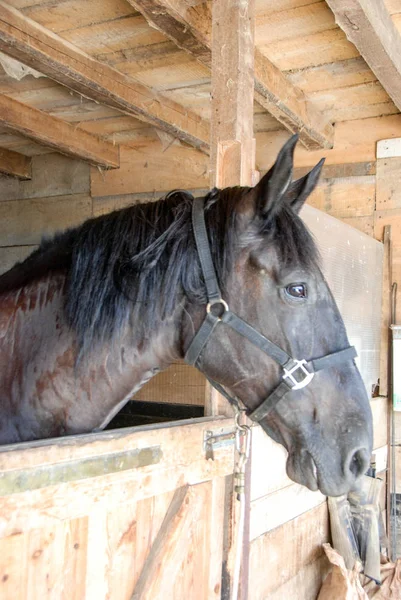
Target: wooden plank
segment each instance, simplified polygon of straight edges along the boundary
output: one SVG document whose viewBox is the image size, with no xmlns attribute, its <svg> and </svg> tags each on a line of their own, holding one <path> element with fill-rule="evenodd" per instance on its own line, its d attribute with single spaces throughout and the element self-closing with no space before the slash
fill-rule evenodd
<svg viewBox="0 0 401 600">
<path fill-rule="evenodd" d="M 359 57 L 346 60 L 340 60 L 326 64 L 291 71 L 286 74 L 290 81 L 303 90 L 305 94 L 308 94 L 325 90 L 329 92 L 339 88 L 345 88 L 351 86 L 356 86 L 362 83 L 367 83 L 377 81 L 376 77 L 362 58 Z"/>
<path fill-rule="evenodd" d="M 28 157 L 13 151 L 8 150 L 4 148 L 0 148 L 0 173 L 13 176 L 22 180 L 31 179 L 31 159 Z"/>
<path fill-rule="evenodd" d="M 308 149 L 325 148 L 332 148 L 334 129 L 324 114 L 319 112 L 313 104 L 305 96 L 301 89 L 292 84 L 281 72 L 278 68 L 256 49 L 254 58 L 255 72 L 255 99 L 291 132 L 299 132 L 300 140 Z M 207 5 L 193 7 L 189 7 L 181 0 L 149 0 L 145 2 L 134 0 L 128 0 L 136 9 L 143 14 L 150 24 L 158 29 L 173 40 L 176 45 L 196 57 L 202 64 L 210 67 L 212 62 L 211 17 Z"/>
<path fill-rule="evenodd" d="M 4 95 L 0 95 L 0 125 L 10 131 L 27 137 L 46 146 L 50 147 L 59 152 L 79 158 L 92 164 L 106 168 L 119 168 L 119 148 L 84 131 L 77 131 L 75 127 L 63 121 Z"/>
<path fill-rule="evenodd" d="M 320 505 L 326 501 L 325 497 L 319 492 L 312 492 L 305 487 L 298 484 L 292 483 L 292 484 L 268 495 L 251 502 L 250 531 L 250 537 L 251 541 L 267 532 L 308 511 Z"/>
<path fill-rule="evenodd" d="M 130 430 L 106 432 L 98 435 L 79 436 L 60 440 L 57 444 L 46 442 L 16 445 L 0 452 L 0 469 L 6 474 L 22 468 L 36 470 L 41 465 L 49 465 L 49 455 L 53 466 L 60 465 L 71 458 L 75 461 L 111 456 L 131 449 L 144 449 L 159 446 L 162 454 L 160 461 L 155 464 L 64 483 L 60 486 L 40 487 L 31 491 L 0 496 L 0 537 L 6 537 L 18 529 L 25 531 L 40 527 L 50 527 L 60 520 L 73 519 L 91 513 L 96 506 L 98 510 L 121 509 L 127 500 L 140 501 L 158 494 L 171 492 L 182 485 L 200 483 L 229 475 L 233 472 L 234 462 L 233 444 L 215 450 L 216 461 L 206 460 L 204 445 L 205 432 L 211 430 L 216 434 L 233 425 L 232 421 L 225 419 L 200 419 L 171 424 L 137 428 Z"/>
<path fill-rule="evenodd" d="M 92 201 L 90 196 L 86 194 L 80 194 L 69 196 L 59 196 L 52 198 L 38 198 L 27 200 L 4 202 L 0 202 L 0 246 L 23 246 L 39 244 L 44 235 L 51 235 L 59 231 L 79 224 L 92 216 Z"/>
<path fill-rule="evenodd" d="M 345 122 L 337 123 L 335 129 L 334 148 L 330 150 L 308 151 L 298 145 L 295 151 L 295 164 L 296 168 L 305 167 L 312 167 L 322 158 L 326 159 L 326 166 L 348 163 L 376 162 L 376 144 L 379 139 L 401 137 L 401 115 L 390 115 L 388 116 L 356 120 L 349 123 Z M 288 133 L 284 130 L 283 131 L 269 132 L 256 133 L 256 165 L 258 170 L 262 172 L 267 171 L 270 167 L 274 158 L 288 137 Z"/>
<path fill-rule="evenodd" d="M 259 50 L 275 64 L 281 71 L 287 71 L 312 67 L 359 57 L 358 51 L 353 44 L 349 42 L 341 29 L 337 28 L 314 33 L 305 37 L 301 35 L 286 38 L 269 43 L 268 38 L 258 46 Z"/>
<path fill-rule="evenodd" d="M 182 189 L 207 188 L 209 183 L 209 159 L 205 154 L 195 149 L 187 148 L 174 144 L 164 151 L 162 145 L 159 141 L 145 148 L 132 149 L 121 146 L 120 151 L 120 168 L 118 172 L 110 170 L 102 173 L 97 169 L 91 169 L 91 191 L 92 197 L 111 197 L 128 194 L 147 192 L 165 192 L 178 188 Z M 110 202 L 114 202 L 112 198 L 108 198 Z"/>
<path fill-rule="evenodd" d="M 177 545 L 180 536 L 188 535 L 187 529 L 190 523 L 189 517 L 195 517 L 191 513 L 190 509 L 195 509 L 199 510 L 199 506 L 195 502 L 196 496 L 193 490 L 189 491 L 188 486 L 184 486 L 175 490 L 174 494 L 156 538 L 147 557 L 145 564 L 143 566 L 140 576 L 135 585 L 131 600 L 144 600 L 147 598 L 157 598 L 154 587 L 157 583 L 156 578 L 160 571 L 166 568 L 166 562 L 170 560 L 174 545 Z M 168 572 L 170 582 L 174 580 L 177 573 Z M 176 569 L 180 566 L 176 564 Z"/>
<path fill-rule="evenodd" d="M 20 181 L 14 178 L 0 177 L 0 202 L 33 198 L 42 198 L 63 195 L 72 195 L 76 194 L 89 193 L 90 189 L 90 167 L 86 162 L 55 153 L 52 153 L 44 155 L 32 157 L 32 179 L 28 181 Z"/>
<path fill-rule="evenodd" d="M 397 107 L 401 109 L 401 38 L 388 12 L 383 0 L 377 0 L 373 3 L 369 0 L 327 0 L 328 4 L 334 13 L 337 23 L 345 33 L 348 39 L 353 43 L 385 89 Z"/>
<path fill-rule="evenodd" d="M 375 208 L 375 202 L 376 180 L 374 176 L 349 177 L 326 180 L 322 181 L 308 199 L 308 203 L 313 206 L 338 218 L 343 218 L 373 216 Z"/>
<path fill-rule="evenodd" d="M 345 223 L 357 229 L 363 233 L 372 237 L 374 236 L 374 217 L 372 214 L 371 216 L 353 217 L 341 217 L 340 219 Z"/>
<path fill-rule="evenodd" d="M 314 564 L 323 556 L 322 543 L 329 541 L 329 525 L 327 503 L 323 503 L 318 506 L 259 537 L 251 542 L 250 565 L 250 598 L 269 598 L 280 590 L 283 598 L 290 599 L 304 599 L 302 593 L 284 596 L 283 592 L 288 584 L 299 574 L 303 573 L 303 568 Z M 320 564 L 317 569 L 321 577 L 325 572 Z M 306 587 L 312 584 L 311 578 L 307 578 Z M 266 576 L 266 566 L 268 562 L 268 576 Z"/>
<path fill-rule="evenodd" d="M 377 162 L 377 187 L 376 210 L 384 210 L 397 209 L 401 208 L 400 170 L 401 168 L 401 154 L 399 157 L 378 159 Z"/>
<path fill-rule="evenodd" d="M 23 260 L 33 252 L 37 247 L 36 245 L 29 245 L 27 246 L 22 246 L 0 247 L 0 275 L 8 270 L 13 267 L 15 263 Z"/>
<path fill-rule="evenodd" d="M 269 600 L 289 600 L 290 598 L 295 600 L 316 600 L 324 580 L 330 571 L 331 567 L 326 557 L 324 555 L 312 563 L 308 564 L 299 571 L 296 576 L 267 596 Z"/>
<path fill-rule="evenodd" d="M 207 151 L 209 133 L 207 123 L 178 104 L 161 96 L 107 65 L 90 57 L 65 40 L 42 27 L 5 3 L 0 2 L 0 50 L 86 97 L 135 117 L 157 127 L 186 142 Z"/>
<path fill-rule="evenodd" d="M 376 174 L 376 161 L 369 161 L 371 162 L 349 163 L 328 165 L 324 165 L 322 169 L 319 181 L 323 182 L 326 179 L 332 179 L 356 177 L 367 176 Z M 293 180 L 303 177 L 309 172 L 309 167 L 298 167 L 294 169 Z"/>
<path fill-rule="evenodd" d="M 53 31 L 62 31 L 110 20 L 123 18 L 132 14 L 132 10 L 126 4 L 123 0 L 110 0 L 107 4 L 103 5 L 96 0 L 86 0 L 83 6 L 79 0 L 65 0 L 49 6 L 46 2 L 39 2 L 36 0 L 28 0 L 24 7 L 24 13 L 45 27 Z M 21 0 L 17 0 L 18 4 Z"/>
</svg>

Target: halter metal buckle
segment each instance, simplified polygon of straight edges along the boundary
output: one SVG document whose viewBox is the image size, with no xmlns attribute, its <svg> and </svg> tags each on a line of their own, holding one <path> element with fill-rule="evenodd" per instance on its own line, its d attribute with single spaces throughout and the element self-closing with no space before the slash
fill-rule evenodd
<svg viewBox="0 0 401 600">
<path fill-rule="evenodd" d="M 296 390 L 301 389 L 305 387 L 310 383 L 314 376 L 315 372 L 309 372 L 306 367 L 307 361 L 303 359 L 299 360 L 293 359 L 294 365 L 290 368 L 283 367 L 284 373 L 283 378 L 292 390 Z M 300 368 L 304 377 L 300 382 L 294 377 L 294 373 Z"/>
</svg>

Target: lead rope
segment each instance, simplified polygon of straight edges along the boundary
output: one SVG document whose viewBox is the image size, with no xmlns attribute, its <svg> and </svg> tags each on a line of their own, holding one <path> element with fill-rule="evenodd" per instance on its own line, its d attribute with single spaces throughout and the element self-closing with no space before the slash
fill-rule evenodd
<svg viewBox="0 0 401 600">
<path fill-rule="evenodd" d="M 235 556 L 232 591 L 232 600 L 238 600 L 239 586 L 241 567 L 244 535 L 246 506 L 245 499 L 245 482 L 246 466 L 250 455 L 251 437 L 251 427 L 241 423 L 241 416 L 246 414 L 245 409 L 241 409 L 238 403 L 232 404 L 235 412 L 235 444 L 237 455 L 237 459 L 234 474 L 234 492 L 240 504 L 239 516 L 237 530 L 237 543 Z"/>
</svg>

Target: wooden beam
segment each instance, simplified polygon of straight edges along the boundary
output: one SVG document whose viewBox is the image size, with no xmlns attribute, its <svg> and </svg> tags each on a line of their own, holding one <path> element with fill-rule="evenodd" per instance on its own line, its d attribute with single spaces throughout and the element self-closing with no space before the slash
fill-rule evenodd
<svg viewBox="0 0 401 600">
<path fill-rule="evenodd" d="M 212 108 L 211 131 L 211 186 L 223 187 L 240 185 L 247 186 L 254 184 L 255 172 L 255 141 L 253 137 L 254 71 L 254 36 L 255 14 L 254 0 L 219 0 L 212 3 Z M 234 567 L 238 544 L 242 543 L 241 554 L 241 568 L 238 595 L 241 600 L 247 597 L 249 573 L 249 531 L 250 493 L 241 501 L 245 503 L 245 516 L 243 538 L 233 535 L 227 545 L 226 571 L 230 579 L 230 589 L 234 584 Z M 205 408 L 206 414 L 225 414 L 229 416 L 234 412 L 227 400 L 211 388 L 210 393 L 206 395 Z M 239 514 L 239 504 L 233 496 L 231 500 L 232 527 L 234 532 L 238 530 Z"/>
<path fill-rule="evenodd" d="M 204 151 L 208 150 L 209 129 L 208 124 L 195 114 L 173 101 L 162 96 L 109 66 L 94 59 L 60 37 L 41 26 L 4 2 L 0 2 L 0 50 L 27 65 L 88 98 L 146 122 Z"/>
<path fill-rule="evenodd" d="M 307 98 L 301 89 L 292 84 L 279 69 L 256 49 L 254 58 L 255 78 L 255 99 L 292 133 L 298 132 L 302 143 L 309 150 L 333 147 L 334 128 L 328 120 L 326 115 L 320 112 Z M 152 26 L 157 28 L 170 38 L 177 46 L 191 54 L 206 66 L 211 67 L 211 17 L 207 3 L 192 8 L 183 0 L 128 0 L 148 21 Z"/>
<path fill-rule="evenodd" d="M 10 150 L 4 148 L 0 148 L 0 173 L 13 176 L 23 180 L 31 179 L 31 158 Z"/>
<path fill-rule="evenodd" d="M 336 22 L 345 33 L 349 41 L 353 43 L 376 76 L 397 107 L 401 110 L 401 37 L 393 22 L 386 6 L 384 0 L 326 0 L 334 14 Z"/>
<path fill-rule="evenodd" d="M 119 147 L 98 138 L 82 130 L 78 130 L 72 125 L 4 95 L 0 95 L 0 125 L 10 131 L 27 137 L 46 146 L 50 147 L 61 153 L 79 158 L 88 162 L 93 165 L 108 168 L 119 168 Z"/>
</svg>

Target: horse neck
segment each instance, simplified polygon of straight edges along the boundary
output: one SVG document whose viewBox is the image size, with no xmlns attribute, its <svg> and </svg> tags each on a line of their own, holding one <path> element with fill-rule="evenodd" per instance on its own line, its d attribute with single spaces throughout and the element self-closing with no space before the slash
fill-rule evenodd
<svg viewBox="0 0 401 600">
<path fill-rule="evenodd" d="M 104 427 L 122 405 L 147 381 L 160 370 L 165 368 L 180 356 L 180 317 L 178 313 L 154 330 L 144 344 L 135 341 L 135 330 L 127 328 L 112 342 L 95 345 L 89 354 L 78 359 L 76 335 L 66 323 L 64 311 L 64 277 L 49 277 L 26 289 L 0 298 L 0 311 L 4 319 L 0 323 L 0 390 L 0 404 L 6 408 L 0 416 L 0 429 L 4 424 L 4 437 L 0 436 L 0 443 L 6 443 L 87 432 Z"/>
</svg>

